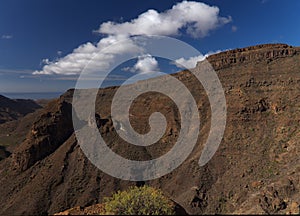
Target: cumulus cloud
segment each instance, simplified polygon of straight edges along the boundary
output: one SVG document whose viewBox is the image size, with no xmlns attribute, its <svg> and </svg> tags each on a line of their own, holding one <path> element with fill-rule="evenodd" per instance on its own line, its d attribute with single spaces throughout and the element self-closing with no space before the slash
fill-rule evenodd
<svg viewBox="0 0 300 216">
<path fill-rule="evenodd" d="M 99 33 L 110 34 L 140 35 L 176 35 L 180 34 L 180 29 L 189 35 L 196 38 L 205 36 L 212 30 L 219 26 L 227 23 L 231 21 L 231 17 L 219 17 L 219 8 L 214 6 L 210 6 L 203 3 L 191 1 L 184 1 L 175 5 L 170 9 L 160 13 L 152 9 L 145 12 L 138 16 L 139 17 L 128 22 L 120 23 L 111 22 L 111 21 L 101 24 L 98 30 Z"/>
<path fill-rule="evenodd" d="M 122 40 L 128 39 L 126 36 L 120 35 L 112 35 L 102 39 L 95 45 L 89 42 L 78 47 L 79 48 L 74 49 L 72 53 L 54 62 L 49 61 L 45 62 L 46 64 L 41 71 L 36 71 L 32 73 L 35 75 L 40 74 L 49 75 L 53 74 L 74 75 L 79 75 L 89 62 L 89 69 L 91 70 L 86 72 L 93 72 L 102 71 L 110 67 L 109 66 L 114 60 L 116 56 L 126 52 L 128 53 L 130 52 L 137 53 L 141 51 L 141 49 L 134 41 L 129 39 L 128 43 L 120 43 L 119 46 L 114 46 L 114 49 L 109 49 L 109 52 L 104 49 L 115 43 Z M 100 50 L 102 52 L 99 54 Z"/>
<path fill-rule="evenodd" d="M 200 61 L 204 60 L 205 58 L 205 56 L 204 55 L 201 55 L 197 56 L 188 58 L 190 59 L 180 58 L 178 59 L 173 62 L 177 67 L 182 68 L 186 68 L 188 69 L 193 68 L 195 67 L 197 62 Z"/>
<path fill-rule="evenodd" d="M 120 70 L 124 71 L 135 72 L 143 74 L 150 74 L 153 72 L 155 72 L 160 71 L 158 62 L 154 57 L 149 54 L 144 55 L 140 56 L 139 56 L 137 61 L 133 67 L 125 67 Z"/>
<path fill-rule="evenodd" d="M 147 54 L 148 55 L 140 56 L 139 56 L 136 64 L 130 70 L 130 71 L 135 72 L 137 72 L 145 74 L 157 71 L 159 71 L 159 66 L 157 60 L 153 57 L 151 55 Z"/>
<path fill-rule="evenodd" d="M 193 1 L 185 1 L 175 4 L 171 9 L 161 12 L 151 9 L 141 14 L 135 19 L 128 22 L 118 23 L 109 21 L 101 24 L 97 32 L 107 35 L 96 44 L 88 42 L 73 50 L 73 52 L 65 56 L 52 61 L 45 61 L 42 70 L 33 72 L 36 75 L 41 74 L 52 75 L 50 74 L 67 75 L 79 75 L 85 66 L 89 63 L 90 72 L 105 71 L 114 61 L 117 55 L 121 55 L 130 52 L 137 54 L 142 56 L 134 67 L 129 70 L 144 73 L 150 70 L 155 70 L 159 67 L 154 57 L 144 56 L 143 49 L 137 42 L 130 39 L 130 36 L 137 35 L 157 35 L 174 36 L 184 34 L 197 38 L 204 37 L 208 35 L 210 31 L 231 21 L 231 17 L 223 17 L 219 16 L 219 8 L 202 3 Z M 117 42 L 128 38 L 129 43 L 122 43 L 118 46 L 114 46 L 114 50 L 106 52 L 106 48 Z M 93 59 L 92 63 L 89 61 Z"/>
<path fill-rule="evenodd" d="M 171 62 L 177 66 L 177 67 L 181 68 L 185 68 L 190 69 L 196 67 L 197 62 L 202 61 L 209 56 L 213 54 L 219 53 L 222 51 L 220 50 L 216 50 L 218 51 L 213 51 L 206 53 L 208 54 L 202 55 L 191 57 L 187 59 L 184 58 L 180 58 L 178 59 L 173 62 Z"/>
</svg>

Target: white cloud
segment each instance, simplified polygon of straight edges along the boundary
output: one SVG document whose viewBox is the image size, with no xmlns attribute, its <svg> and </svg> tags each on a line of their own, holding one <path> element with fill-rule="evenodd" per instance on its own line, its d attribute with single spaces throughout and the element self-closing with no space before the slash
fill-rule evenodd
<svg viewBox="0 0 300 216">
<path fill-rule="evenodd" d="M 79 48 L 74 49 L 72 53 L 54 62 L 49 61 L 45 62 L 46 64 L 41 71 L 36 71 L 33 73 L 34 75 L 41 74 L 49 75 L 54 74 L 73 75 L 77 75 L 81 73 L 81 72 L 88 63 L 90 64 L 89 66 L 90 72 L 102 71 L 108 68 L 110 64 L 114 61 L 116 55 L 124 53 L 135 52 L 137 53 L 141 51 L 141 48 L 131 40 L 126 37 L 127 36 L 118 35 L 116 36 L 109 36 L 100 40 L 98 44 L 94 45 L 89 42 L 78 47 Z M 128 39 L 129 43 L 120 43 L 119 46 L 114 46 L 114 49 L 109 49 L 109 53 L 104 49 L 115 43 L 124 39 Z M 101 50 L 102 52 L 98 54 Z"/>
<path fill-rule="evenodd" d="M 14 37 L 11 35 L 2 35 L 1 38 L 4 39 L 12 39 Z"/>
<path fill-rule="evenodd" d="M 160 13 L 155 10 L 151 9 L 138 16 L 139 17 L 128 22 L 120 23 L 111 22 L 111 21 L 101 24 L 97 32 L 112 35 L 120 34 L 131 35 L 176 35 L 180 34 L 180 30 L 184 31 L 191 36 L 198 38 L 206 36 L 210 31 L 218 27 L 231 21 L 231 17 L 219 17 L 219 8 L 214 6 L 210 6 L 200 2 L 188 1 L 184 1 L 175 5 L 170 9 Z"/>
<path fill-rule="evenodd" d="M 182 68 L 186 68 L 188 69 L 193 68 L 195 67 L 197 62 L 200 61 L 204 60 L 205 58 L 205 56 L 203 55 L 198 55 L 200 56 L 191 57 L 188 59 L 182 58 L 178 59 L 173 62 L 177 67 Z"/>
<path fill-rule="evenodd" d="M 50 64 L 51 62 L 47 57 L 46 59 L 42 59 L 42 63 L 45 64 Z"/>
<path fill-rule="evenodd" d="M 220 53 L 221 51 L 222 50 L 219 50 L 215 51 L 211 51 L 204 55 L 201 55 L 188 58 L 190 59 L 180 58 L 171 63 L 174 64 L 179 68 L 190 69 L 196 67 L 197 62 L 202 61 L 209 56 L 213 54 Z"/>
<path fill-rule="evenodd" d="M 134 71 L 139 72 L 144 74 L 153 72 L 158 71 L 159 71 L 159 68 L 158 63 L 156 59 L 150 55 L 139 56 L 137 63 L 133 66 L 132 71 Z"/>
<path fill-rule="evenodd" d="M 157 61 L 154 57 L 149 54 L 145 55 L 143 55 L 138 57 L 138 59 L 136 63 L 133 67 L 126 67 L 122 68 L 122 71 L 133 72 L 137 72 L 143 74 L 150 74 L 153 72 L 155 72 L 160 71 L 158 62 Z"/>
<path fill-rule="evenodd" d="M 130 39 L 130 35 L 164 35 L 168 36 L 177 35 L 184 33 L 196 38 L 200 37 L 204 37 L 208 35 L 210 31 L 218 27 L 231 21 L 231 17 L 219 17 L 219 8 L 214 6 L 210 6 L 203 3 L 192 1 L 184 1 L 175 5 L 170 9 L 160 13 L 152 9 L 145 12 L 129 22 L 118 23 L 112 22 L 104 22 L 96 32 L 107 35 L 96 44 L 86 43 L 73 50 L 73 52 L 63 57 L 50 61 L 49 59 L 45 61 L 42 70 L 33 72 L 34 75 L 43 74 L 49 75 L 53 74 L 64 75 L 79 75 L 86 65 L 89 63 L 90 72 L 105 71 L 114 61 L 117 55 L 132 53 L 139 55 L 145 54 L 140 46 L 137 42 Z M 142 73 L 159 68 L 157 62 L 153 57 L 144 57 L 140 59 L 132 69 Z M 128 38 L 129 43 L 122 43 L 118 46 L 114 46 L 114 50 L 110 49 L 109 53 L 105 50 L 111 45 L 117 42 Z M 91 58 L 94 61 L 90 62 Z"/>
</svg>

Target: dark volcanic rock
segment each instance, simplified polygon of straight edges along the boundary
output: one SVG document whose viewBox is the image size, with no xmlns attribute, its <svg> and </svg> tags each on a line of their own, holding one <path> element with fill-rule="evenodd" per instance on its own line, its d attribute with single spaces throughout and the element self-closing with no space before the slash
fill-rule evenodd
<svg viewBox="0 0 300 216">
<path fill-rule="evenodd" d="M 8 151 L 7 151 L 5 147 L 1 146 L 0 147 L 0 161 L 3 159 L 8 157 L 11 153 Z"/>
<path fill-rule="evenodd" d="M 72 105 L 66 101 L 58 99 L 49 103 L 45 108 L 43 112 L 38 119 L 34 124 L 30 132 L 27 137 L 26 141 L 16 149 L 12 156 L 14 165 L 17 170 L 22 171 L 26 170 L 31 166 L 38 161 L 43 159 L 48 156 L 52 153 L 66 140 L 70 137 L 73 132 L 72 115 Z"/>
<path fill-rule="evenodd" d="M 264 45 L 251 46 L 251 47 L 235 49 L 212 55 L 208 57 L 209 62 L 211 63 L 215 70 L 224 69 L 231 66 L 241 64 L 245 65 L 249 63 L 251 64 L 256 63 L 262 61 L 270 62 L 275 60 L 279 58 L 290 57 L 294 56 L 300 52 L 299 48 L 295 48 L 286 44 L 262 44 Z"/>
<path fill-rule="evenodd" d="M 190 214 L 219 213 L 285 213 L 299 209 L 300 198 L 299 194 L 300 186 L 300 109 L 300 60 L 299 49 L 286 45 L 277 44 L 273 45 L 262 45 L 229 51 L 211 56 L 208 59 L 216 69 L 224 89 L 227 102 L 227 126 L 221 145 L 212 159 L 204 167 L 199 167 L 198 162 L 210 128 L 210 105 L 204 90 L 194 76 L 187 71 L 180 72 L 174 75 L 189 88 L 197 103 L 201 120 L 200 134 L 197 144 L 188 159 L 179 167 L 166 176 L 144 183 L 162 189 L 166 195 L 179 204 Z M 29 132 L 26 140 L 15 149 L 12 155 L 0 162 L 0 214 L 53 214 L 78 206 L 85 207 L 102 202 L 103 196 L 110 196 L 114 191 L 124 189 L 137 183 L 116 179 L 98 170 L 85 156 L 78 145 L 72 128 L 71 113 L 72 90 L 70 90 L 59 99 L 46 107 Z M 180 130 L 180 117 L 175 104 L 166 96 L 156 93 L 147 93 L 136 99 L 130 110 L 132 127 L 139 133 L 146 133 L 149 129 L 148 119 L 151 113 L 158 111 L 164 114 L 167 120 L 167 128 L 163 137 L 156 143 L 147 147 L 132 146 L 117 136 L 110 117 L 110 105 L 118 86 L 99 90 L 96 105 L 96 121 L 103 138 L 111 149 L 123 157 L 135 160 L 146 160 L 159 157 L 167 152 L 176 141 Z"/>
</svg>

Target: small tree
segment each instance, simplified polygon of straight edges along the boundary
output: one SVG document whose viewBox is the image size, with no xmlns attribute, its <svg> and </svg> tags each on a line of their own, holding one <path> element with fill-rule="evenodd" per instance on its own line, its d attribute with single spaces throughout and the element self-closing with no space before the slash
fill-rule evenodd
<svg viewBox="0 0 300 216">
<path fill-rule="evenodd" d="M 108 198 L 104 198 L 104 207 L 105 211 L 103 214 L 130 215 L 174 215 L 175 213 L 174 209 L 175 209 L 174 205 L 171 200 L 167 198 L 162 194 L 161 190 L 156 189 L 148 186 L 139 187 L 131 187 L 126 191 L 119 191 L 112 196 Z"/>
</svg>

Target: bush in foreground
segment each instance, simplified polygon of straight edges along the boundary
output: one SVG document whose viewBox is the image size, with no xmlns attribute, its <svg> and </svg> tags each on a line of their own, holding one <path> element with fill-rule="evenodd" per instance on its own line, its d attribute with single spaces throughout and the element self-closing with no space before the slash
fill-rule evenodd
<svg viewBox="0 0 300 216">
<path fill-rule="evenodd" d="M 148 186 L 138 187 L 130 187 L 127 191 L 119 191 L 112 196 L 108 198 L 104 198 L 105 213 L 104 211 L 103 214 L 130 215 L 173 215 L 175 214 L 173 202 L 164 196 L 160 190 Z"/>
</svg>

